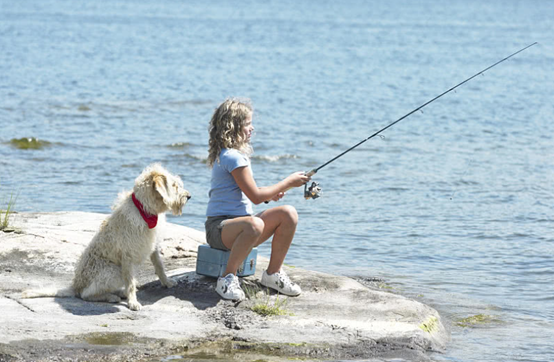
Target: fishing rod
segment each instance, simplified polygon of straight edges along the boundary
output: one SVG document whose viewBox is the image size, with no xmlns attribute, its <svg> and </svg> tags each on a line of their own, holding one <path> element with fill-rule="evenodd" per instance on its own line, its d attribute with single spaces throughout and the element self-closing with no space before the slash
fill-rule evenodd
<svg viewBox="0 0 554 362">
<path fill-rule="evenodd" d="M 369 140 L 418 111 L 443 96 L 492 68 L 529 48 L 537 44 L 537 41 L 504 58 L 491 65 L 463 81 L 411 111 L 368 137 L 321 165 L 306 173 L 307 176 L 312 176 L 318 172 L 318 171 L 359 146 Z M 319 197 L 321 192 L 321 188 L 317 182 L 312 182 L 311 186 L 306 185 L 305 183 L 304 194 L 305 199 L 315 199 Z"/>
</svg>

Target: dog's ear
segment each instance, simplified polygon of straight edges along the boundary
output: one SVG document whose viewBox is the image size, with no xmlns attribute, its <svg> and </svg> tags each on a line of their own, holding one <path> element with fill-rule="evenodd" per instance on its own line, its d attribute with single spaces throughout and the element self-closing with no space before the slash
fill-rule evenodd
<svg viewBox="0 0 554 362">
<path fill-rule="evenodd" d="M 157 174 L 153 176 L 153 186 L 156 191 L 157 191 L 164 201 L 166 204 L 169 199 L 169 195 L 167 185 L 167 180 L 165 176 L 160 174 Z"/>
</svg>

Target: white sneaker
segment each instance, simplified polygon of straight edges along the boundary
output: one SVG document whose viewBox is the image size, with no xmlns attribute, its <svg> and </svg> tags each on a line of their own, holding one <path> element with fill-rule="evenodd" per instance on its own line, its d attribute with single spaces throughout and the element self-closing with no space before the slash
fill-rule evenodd
<svg viewBox="0 0 554 362">
<path fill-rule="evenodd" d="M 273 274 L 269 275 L 265 269 L 262 275 L 261 284 L 265 286 L 273 289 L 283 294 L 290 296 L 296 296 L 301 294 L 301 289 L 299 285 L 292 282 L 289 278 L 287 274 L 282 270 Z"/>
<path fill-rule="evenodd" d="M 217 293 L 223 298 L 229 300 L 233 300 L 240 301 L 245 299 L 245 294 L 240 286 L 238 277 L 233 274 L 228 274 L 227 276 L 218 278 L 216 289 Z"/>
</svg>

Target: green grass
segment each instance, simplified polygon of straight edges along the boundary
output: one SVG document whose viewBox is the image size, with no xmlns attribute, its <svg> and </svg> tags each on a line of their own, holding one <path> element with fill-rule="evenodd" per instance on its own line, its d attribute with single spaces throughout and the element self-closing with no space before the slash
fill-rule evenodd
<svg viewBox="0 0 554 362">
<path fill-rule="evenodd" d="M 10 195 L 10 199 L 7 203 L 6 209 L 4 210 L 0 209 L 0 231 L 7 231 L 11 229 L 10 226 L 10 219 L 14 211 L 13 210 L 17 197 L 17 195 L 12 194 Z"/>
<path fill-rule="evenodd" d="M 278 295 L 273 303 L 271 302 L 269 294 L 266 300 L 258 303 L 251 307 L 252 311 L 253 311 L 260 315 L 265 316 L 293 315 L 286 309 L 286 305 L 288 300 L 284 298 L 280 300 Z"/>
<path fill-rule="evenodd" d="M 246 295 L 247 299 L 251 300 L 253 304 L 250 308 L 251 310 L 260 315 L 266 317 L 270 316 L 291 315 L 293 314 L 285 308 L 289 300 L 288 299 L 277 294 L 276 298 L 273 300 L 269 293 L 269 289 L 265 292 L 263 297 L 258 296 L 262 290 L 260 287 L 252 285 L 251 286 L 243 285 L 242 287 Z"/>
</svg>

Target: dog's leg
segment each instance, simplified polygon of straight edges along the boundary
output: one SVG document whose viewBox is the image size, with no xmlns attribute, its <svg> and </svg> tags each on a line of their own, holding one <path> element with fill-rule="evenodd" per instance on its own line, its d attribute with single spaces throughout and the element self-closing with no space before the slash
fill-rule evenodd
<svg viewBox="0 0 554 362">
<path fill-rule="evenodd" d="M 118 303 L 122 299 L 114 292 L 123 287 L 123 281 L 121 277 L 121 269 L 112 263 L 99 258 L 90 258 L 86 268 L 76 272 L 77 277 L 74 280 L 74 284 L 77 279 L 80 286 L 76 289 L 81 289 L 80 296 L 84 301 Z"/>
<path fill-rule="evenodd" d="M 130 309 L 136 311 L 140 310 L 142 306 L 138 301 L 136 295 L 137 288 L 136 285 L 136 281 L 134 277 L 134 265 L 127 260 L 122 260 L 121 272 L 125 285 L 125 290 L 127 297 L 127 302 Z"/>
<path fill-rule="evenodd" d="M 80 296 L 83 300 L 93 302 L 99 302 L 118 303 L 122 300 L 120 297 L 114 294 L 105 292 L 100 292 L 99 294 L 98 286 L 94 284 L 91 284 L 83 290 L 80 294 Z"/>
<path fill-rule="evenodd" d="M 158 248 L 156 246 L 156 248 L 152 254 L 151 254 L 150 258 L 155 268 L 155 272 L 156 274 L 159 278 L 162 285 L 168 288 L 175 286 L 178 283 L 172 279 L 167 277 L 162 260 L 160 256 Z"/>
</svg>

